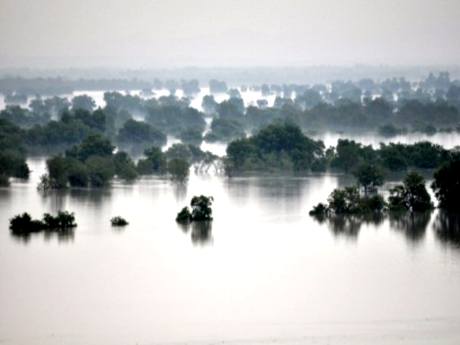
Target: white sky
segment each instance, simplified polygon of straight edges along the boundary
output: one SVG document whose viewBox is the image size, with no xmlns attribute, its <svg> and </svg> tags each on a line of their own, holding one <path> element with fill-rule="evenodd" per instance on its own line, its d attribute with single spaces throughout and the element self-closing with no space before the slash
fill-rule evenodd
<svg viewBox="0 0 460 345">
<path fill-rule="evenodd" d="M 126 67 L 235 66 L 342 65 L 359 63 L 400 65 L 421 64 L 460 64 L 460 0 L 265 0 L 261 1 L 247 0 L 109 0 L 74 1 L 66 0 L 0 0 L 0 67 L 48 66 L 71 67 Z"/>
</svg>

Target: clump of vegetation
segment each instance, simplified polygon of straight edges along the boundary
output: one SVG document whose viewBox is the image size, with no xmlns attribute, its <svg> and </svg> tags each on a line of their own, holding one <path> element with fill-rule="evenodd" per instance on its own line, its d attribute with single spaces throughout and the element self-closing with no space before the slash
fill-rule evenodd
<svg viewBox="0 0 460 345">
<path fill-rule="evenodd" d="M 222 118 L 217 118 L 212 120 L 211 127 L 211 132 L 207 133 L 204 139 L 209 142 L 214 142 L 218 141 L 225 142 L 238 138 L 245 138 L 245 133 L 244 128 L 240 122 L 235 120 Z"/>
<path fill-rule="evenodd" d="M 150 145 L 161 146 L 165 145 L 167 139 L 165 134 L 153 127 L 147 123 L 140 121 L 136 121 L 132 119 L 128 119 L 123 126 L 119 131 L 118 136 L 118 141 L 124 144 L 128 143 L 135 144 L 140 144 L 149 143 Z"/>
<path fill-rule="evenodd" d="M 399 211 L 422 212 L 432 209 L 433 207 L 430 196 L 426 190 L 424 178 L 416 172 L 410 172 L 405 178 L 402 185 L 398 185 L 390 189 L 389 204 L 389 208 L 394 211 Z"/>
<path fill-rule="evenodd" d="M 75 219 L 74 214 L 66 211 L 59 211 L 56 216 L 46 213 L 43 216 L 42 220 L 31 219 L 33 218 L 27 213 L 23 213 L 22 215 L 17 215 L 10 220 L 10 229 L 13 234 L 23 235 L 45 231 L 52 231 L 59 232 L 66 231 L 73 228 L 77 226 Z"/>
<path fill-rule="evenodd" d="M 321 203 L 317 205 L 310 211 L 310 215 L 318 217 L 326 217 L 332 215 L 341 215 L 345 216 L 352 215 L 359 215 L 380 214 L 385 211 L 387 205 L 382 196 L 378 194 L 361 196 L 357 187 L 347 187 L 343 189 L 335 189 L 330 195 L 328 199 L 328 204 Z"/>
<path fill-rule="evenodd" d="M 122 227 L 120 226 L 125 226 L 129 224 L 125 219 L 119 216 L 118 216 L 111 218 L 111 225 L 113 226 Z"/>
<path fill-rule="evenodd" d="M 460 203 L 458 202 L 460 193 L 460 157 L 456 156 L 449 162 L 436 171 L 434 175 L 434 182 L 432 183 L 432 187 L 439 202 L 439 207 L 450 212 L 459 213 L 460 211 Z"/>
<path fill-rule="evenodd" d="M 186 160 L 180 159 L 173 159 L 167 162 L 167 170 L 168 172 L 174 180 L 183 181 L 188 177 L 189 173 L 190 165 Z"/>
<path fill-rule="evenodd" d="M 387 202 L 379 193 L 370 194 L 366 191 L 362 196 L 357 187 L 346 187 L 343 189 L 336 189 L 330 194 L 327 204 L 320 203 L 313 207 L 309 214 L 321 220 L 331 216 L 357 216 L 382 215 L 388 211 L 411 212 L 423 212 L 431 210 L 433 207 L 430 196 L 425 187 L 425 182 L 422 176 L 412 171 L 406 176 L 402 185 L 398 185 L 390 190 L 390 195 Z"/>
<path fill-rule="evenodd" d="M 227 174 L 255 171 L 262 171 L 273 170 L 297 172 L 310 170 L 315 166 L 317 162 L 324 159 L 324 144 L 320 141 L 315 141 L 304 136 L 299 127 L 287 123 L 285 124 L 270 125 L 252 137 L 237 140 L 230 143 L 227 148 L 227 158 L 225 162 L 225 167 Z"/>
<path fill-rule="evenodd" d="M 179 138 L 182 142 L 186 144 L 195 145 L 199 146 L 201 143 L 203 139 L 202 132 L 198 130 L 194 129 L 187 129 L 179 133 Z"/>
<path fill-rule="evenodd" d="M 176 222 L 184 224 L 199 221 L 212 221 L 212 209 L 213 197 L 209 196 L 199 195 L 201 196 L 194 196 L 191 200 L 191 212 L 188 207 L 184 207 L 176 216 Z"/>
<path fill-rule="evenodd" d="M 376 191 L 379 186 L 383 185 L 384 179 L 383 173 L 377 166 L 370 164 L 363 164 L 357 168 L 357 169 L 354 173 L 354 175 L 357 179 L 360 186 L 362 186 L 366 195 L 371 192 Z"/>
<path fill-rule="evenodd" d="M 66 152 L 65 156 L 59 155 L 51 158 L 47 160 L 47 165 L 48 175 L 42 177 L 39 187 L 42 190 L 67 188 L 68 186 L 75 187 L 103 187 L 107 185 L 115 175 L 126 180 L 132 180 L 137 177 L 137 173 L 134 163 L 128 155 L 121 151 L 113 154 L 114 147 L 109 140 L 99 135 L 93 135 L 88 137 L 79 145 L 75 146 Z"/>
<path fill-rule="evenodd" d="M 9 177 L 25 178 L 29 178 L 30 171 L 25 161 L 25 149 L 22 142 L 22 131 L 20 128 L 8 121 L 0 118 L 0 186 L 9 186 Z"/>
</svg>

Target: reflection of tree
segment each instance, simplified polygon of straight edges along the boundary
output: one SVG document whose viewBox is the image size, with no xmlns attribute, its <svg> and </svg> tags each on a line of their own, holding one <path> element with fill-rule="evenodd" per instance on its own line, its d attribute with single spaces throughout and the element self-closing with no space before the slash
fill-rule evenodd
<svg viewBox="0 0 460 345">
<path fill-rule="evenodd" d="M 384 218 L 381 214 L 370 214 L 368 215 L 342 215 L 320 216 L 314 216 L 315 220 L 321 224 L 326 223 L 332 233 L 336 236 L 343 236 L 347 237 L 351 239 L 356 239 L 363 224 L 367 225 L 369 224 L 377 226 L 383 222 Z"/>
<path fill-rule="evenodd" d="M 413 242 L 417 242 L 423 239 L 428 225 L 430 221 L 431 217 L 431 210 L 426 212 L 390 212 L 389 217 L 390 227 L 403 232 L 408 239 Z"/>
<path fill-rule="evenodd" d="M 191 239 L 193 244 L 198 245 L 206 245 L 212 243 L 212 221 L 199 221 L 195 222 L 182 224 L 178 223 L 179 228 L 185 233 L 188 233 L 191 229 Z"/>
<path fill-rule="evenodd" d="M 442 243 L 454 245 L 456 247 L 460 247 L 460 215 L 448 213 L 444 211 L 439 211 L 433 226 L 436 236 Z"/>
<path fill-rule="evenodd" d="M 179 201 L 183 200 L 186 196 L 187 192 L 187 186 L 188 188 L 187 181 L 188 180 L 183 180 L 185 181 L 172 181 L 173 191 L 175 198 Z"/>
<path fill-rule="evenodd" d="M 357 217 L 351 216 L 332 216 L 327 219 L 327 223 L 329 228 L 335 236 L 345 236 L 351 238 L 357 238 L 362 224 L 362 220 Z"/>
<path fill-rule="evenodd" d="M 209 243 L 212 239 L 212 221 L 200 221 L 196 222 L 193 222 L 191 226 L 192 228 L 191 234 L 191 238 L 193 243 L 199 245 L 204 245 Z"/>
<path fill-rule="evenodd" d="M 33 237 L 42 237 L 47 242 L 56 239 L 58 243 L 68 243 L 73 242 L 75 233 L 74 234 L 74 229 L 65 229 L 58 231 L 43 231 L 43 233 L 17 233 L 11 232 L 11 236 L 20 242 L 25 243 L 23 244 L 28 244 Z"/>
</svg>

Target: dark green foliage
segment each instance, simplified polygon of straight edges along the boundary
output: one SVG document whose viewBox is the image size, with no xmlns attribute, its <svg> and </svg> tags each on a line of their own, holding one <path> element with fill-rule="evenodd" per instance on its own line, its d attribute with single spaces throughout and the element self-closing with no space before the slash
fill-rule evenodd
<svg viewBox="0 0 460 345">
<path fill-rule="evenodd" d="M 405 177 L 403 185 L 397 185 L 390 190 L 389 203 L 390 210 L 400 211 L 423 212 L 434 208 L 431 202 L 431 198 L 426 189 L 424 178 L 416 172 L 411 172 Z"/>
<path fill-rule="evenodd" d="M 23 235 L 37 232 L 46 231 L 55 231 L 59 232 L 68 230 L 77 226 L 75 219 L 74 214 L 66 211 L 59 211 L 56 216 L 51 215 L 47 213 L 44 214 L 42 220 L 36 220 L 32 219 L 28 213 L 23 213 L 22 215 L 18 215 L 10 219 L 10 229 L 13 234 L 19 235 L 23 234 Z"/>
<path fill-rule="evenodd" d="M 406 170 L 411 163 L 410 161 L 411 159 L 407 154 L 406 145 L 402 144 L 397 144 L 391 143 L 387 145 L 381 144 L 379 152 L 380 154 L 381 164 L 387 169 L 391 171 L 401 171 Z"/>
<path fill-rule="evenodd" d="M 350 172 L 356 170 L 361 164 L 366 163 L 370 164 L 374 163 L 377 159 L 376 153 L 371 146 L 364 146 L 352 140 L 343 139 L 339 139 L 334 157 L 331 163 L 332 167 L 346 172 Z"/>
<path fill-rule="evenodd" d="M 139 174 L 144 175 L 152 174 L 157 173 L 165 173 L 167 166 L 167 161 L 164 153 L 157 147 L 153 147 L 144 151 L 145 159 L 140 159 L 137 164 L 137 170 Z"/>
<path fill-rule="evenodd" d="M 365 194 L 372 191 L 376 190 L 379 186 L 383 185 L 384 177 L 382 172 L 376 165 L 368 164 L 363 164 L 355 170 L 353 174 L 357 178 L 359 185 L 363 187 Z"/>
<path fill-rule="evenodd" d="M 138 175 L 135 163 L 133 161 L 126 152 L 121 151 L 116 153 L 113 157 L 113 161 L 114 165 L 115 173 L 118 177 L 129 181 L 135 179 Z"/>
<path fill-rule="evenodd" d="M 117 216 L 112 218 L 111 219 L 111 225 L 114 226 L 125 226 L 129 224 L 124 218 Z"/>
<path fill-rule="evenodd" d="M 47 113 L 41 114 L 34 112 L 29 111 L 28 109 L 22 108 L 19 106 L 14 106 L 8 105 L 4 110 L 0 111 L 0 119 L 6 120 L 22 128 L 29 128 L 35 125 L 45 124 L 50 121 L 50 117 Z"/>
<path fill-rule="evenodd" d="M 8 176 L 1 174 L 0 175 L 0 187 L 5 187 L 9 186 L 9 180 Z"/>
<path fill-rule="evenodd" d="M 135 143 L 133 144 L 148 143 L 157 146 L 162 146 L 166 144 L 166 135 L 160 131 L 154 128 L 150 125 L 144 122 L 129 119 L 119 131 L 118 140 L 123 143 Z"/>
<path fill-rule="evenodd" d="M 202 195 L 198 196 L 194 196 L 191 201 L 191 205 L 192 209 L 191 217 L 192 221 L 205 221 L 212 220 L 212 210 L 211 208 L 213 200 L 213 197 L 208 197 Z"/>
<path fill-rule="evenodd" d="M 354 187 L 347 187 L 343 189 L 335 189 L 331 194 L 328 199 L 329 209 L 336 214 L 355 214 L 360 212 L 359 207 L 360 195 L 358 189 Z"/>
<path fill-rule="evenodd" d="M 75 219 L 74 214 L 66 211 L 59 211 L 57 216 L 53 216 L 47 213 L 44 214 L 42 222 L 46 229 L 50 229 L 63 230 L 71 228 L 76 227 Z"/>
<path fill-rule="evenodd" d="M 80 109 L 90 112 L 96 107 L 96 104 L 94 100 L 90 97 L 86 95 L 81 95 L 73 97 L 72 102 L 72 108 L 73 110 Z"/>
<path fill-rule="evenodd" d="M 451 212 L 460 213 L 460 204 L 459 200 L 460 192 L 460 157 L 455 157 L 449 162 L 436 171 L 434 175 L 434 180 L 432 187 L 439 202 L 439 207 Z"/>
<path fill-rule="evenodd" d="M 205 95 L 202 100 L 202 107 L 205 113 L 209 115 L 212 115 L 216 113 L 218 103 L 217 103 L 212 95 Z"/>
<path fill-rule="evenodd" d="M 121 151 L 113 154 L 114 148 L 108 140 L 97 135 L 87 137 L 80 145 L 74 147 L 66 152 L 66 156 L 58 155 L 47 160 L 47 164 L 48 176 L 43 176 L 38 188 L 42 190 L 55 189 L 61 189 L 69 186 L 74 187 L 86 187 L 89 185 L 93 187 L 102 187 L 108 185 L 115 175 L 123 179 L 132 180 L 137 177 L 137 171 L 134 163 L 126 153 Z"/>
<path fill-rule="evenodd" d="M 184 207 L 178 214 L 176 218 L 176 221 L 184 224 L 192 222 L 196 222 L 211 221 L 212 219 L 212 211 L 211 206 L 214 198 L 201 195 L 199 196 L 194 196 L 191 201 L 192 212 L 191 213 L 188 207 Z"/>
<path fill-rule="evenodd" d="M 230 99 L 222 102 L 217 105 L 217 112 L 220 118 L 230 120 L 234 120 L 239 121 L 243 119 L 245 109 L 243 101 L 241 98 L 230 98 Z"/>
<path fill-rule="evenodd" d="M 10 224 L 9 229 L 14 233 L 31 233 L 38 232 L 43 230 L 44 226 L 42 222 L 38 220 L 33 220 L 28 213 L 24 213 L 21 215 L 17 215 L 10 220 Z"/>
<path fill-rule="evenodd" d="M 176 222 L 183 224 L 186 224 L 191 222 L 191 215 L 190 211 L 188 207 L 184 207 L 177 215 L 176 218 Z"/>
<path fill-rule="evenodd" d="M 167 162 L 167 169 L 168 173 L 172 176 L 173 179 L 180 181 L 182 181 L 186 179 L 189 173 L 190 165 L 186 160 L 180 159 L 173 159 Z"/>
<path fill-rule="evenodd" d="M 315 161 L 323 158 L 324 154 L 324 146 L 322 142 L 312 140 L 303 135 L 299 127 L 287 123 L 268 126 L 252 137 L 245 139 L 241 139 L 231 142 L 227 148 L 227 152 L 226 169 L 227 173 L 235 173 L 254 170 L 272 170 L 295 171 L 299 172 L 310 170 Z"/>
<path fill-rule="evenodd" d="M 309 215 L 312 216 L 318 217 L 319 218 L 323 218 L 327 216 L 329 211 L 328 207 L 327 205 L 322 203 L 317 203 L 319 204 L 315 205 L 311 211 L 309 211 Z"/>
<path fill-rule="evenodd" d="M 90 135 L 79 145 L 74 147 L 66 152 L 67 156 L 75 158 L 81 161 L 86 161 L 89 157 L 93 156 L 106 157 L 111 157 L 114 149 L 114 147 L 109 140 L 99 135 Z"/>
<path fill-rule="evenodd" d="M 67 164 L 67 179 L 71 187 L 86 187 L 89 182 L 89 175 L 87 166 L 82 162 L 78 160 L 71 158 L 67 158 L 65 163 Z"/>
<path fill-rule="evenodd" d="M 90 156 L 85 162 L 86 166 L 88 170 L 89 182 L 92 187 L 102 187 L 106 186 L 115 175 L 115 169 L 112 157 L 94 156 Z"/>
<path fill-rule="evenodd" d="M 185 144 L 198 145 L 198 147 L 201 143 L 203 139 L 202 132 L 199 131 L 195 129 L 189 129 L 182 131 L 179 135 L 179 139 Z"/>
<path fill-rule="evenodd" d="M 22 139 L 23 132 L 20 128 L 8 121 L 0 118 L 0 179 L 1 177 L 0 185 L 5 186 L 9 184 L 9 177 L 28 178 L 30 172 L 25 160 L 25 151 Z"/>
<path fill-rule="evenodd" d="M 372 214 L 382 214 L 386 209 L 387 204 L 381 195 L 378 194 L 361 196 L 358 189 L 355 187 L 347 187 L 343 189 L 335 189 L 329 196 L 327 205 L 322 203 L 315 206 L 309 213 L 310 215 L 319 219 L 331 216 L 349 216 L 353 215 L 358 216 L 364 216 Z"/>
<path fill-rule="evenodd" d="M 47 160 L 47 167 L 49 179 L 49 187 L 53 189 L 61 189 L 67 187 L 68 171 L 68 164 L 65 157 L 61 156 L 56 156 Z"/>
<path fill-rule="evenodd" d="M 211 131 L 205 136 L 205 140 L 209 142 L 221 141 L 224 142 L 238 138 L 242 138 L 246 136 L 243 127 L 239 121 L 229 119 L 221 118 L 217 118 L 212 120 L 211 127 Z"/>
<path fill-rule="evenodd" d="M 48 150 L 52 149 L 56 150 L 56 147 L 67 147 L 80 143 L 89 136 L 97 134 L 101 135 L 107 132 L 112 125 L 111 120 L 107 116 L 105 112 L 99 109 L 91 112 L 77 108 L 74 112 L 64 112 L 59 120 L 49 122 L 45 125 L 35 125 L 26 132 L 24 136 L 25 143 L 32 149 L 39 152 L 44 149 Z"/>
<path fill-rule="evenodd" d="M 183 131 L 192 129 L 201 132 L 203 132 L 205 128 L 204 114 L 189 106 L 188 102 L 172 97 L 160 97 L 159 100 L 145 105 L 146 121 L 154 127 L 168 134 L 171 134 L 177 136 Z"/>
</svg>

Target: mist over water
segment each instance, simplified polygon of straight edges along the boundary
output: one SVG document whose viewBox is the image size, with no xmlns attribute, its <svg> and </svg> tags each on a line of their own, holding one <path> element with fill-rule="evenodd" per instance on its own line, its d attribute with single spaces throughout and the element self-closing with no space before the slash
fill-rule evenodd
<svg viewBox="0 0 460 345">
<path fill-rule="evenodd" d="M 202 0 L 60 1 L 0 0 L 0 345 L 382 345 L 460 345 L 460 73 L 460 2 L 456 0 L 300 0 L 230 1 Z M 128 226 L 114 226 L 114 220 L 127 221 Z M 78 226 L 72 228 L 73 213 Z"/>
</svg>

